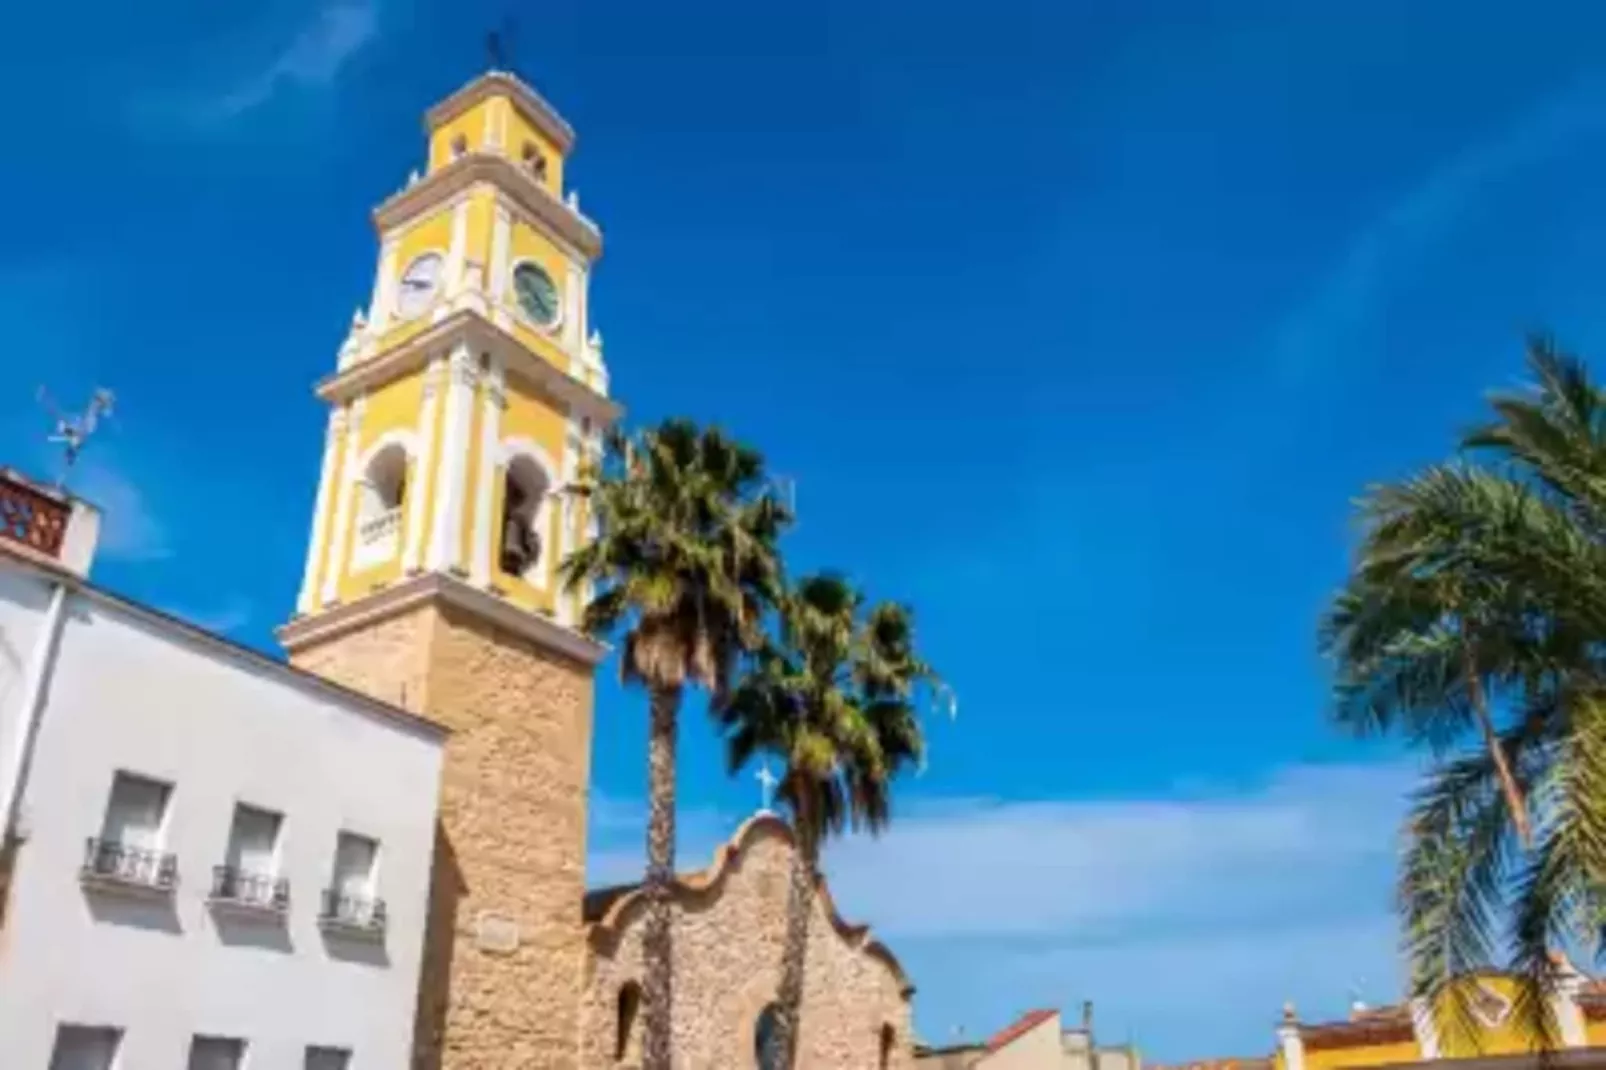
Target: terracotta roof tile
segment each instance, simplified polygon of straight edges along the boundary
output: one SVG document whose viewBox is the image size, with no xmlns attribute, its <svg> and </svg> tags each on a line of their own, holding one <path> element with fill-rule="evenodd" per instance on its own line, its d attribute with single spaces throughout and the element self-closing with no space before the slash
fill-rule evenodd
<svg viewBox="0 0 1606 1070">
<path fill-rule="evenodd" d="M 999 1050 L 1042 1023 L 1058 1014 L 1058 1010 L 1051 1008 L 1031 1010 L 1015 1022 L 996 1033 L 986 1044 L 986 1048 L 989 1053 Z"/>
</svg>

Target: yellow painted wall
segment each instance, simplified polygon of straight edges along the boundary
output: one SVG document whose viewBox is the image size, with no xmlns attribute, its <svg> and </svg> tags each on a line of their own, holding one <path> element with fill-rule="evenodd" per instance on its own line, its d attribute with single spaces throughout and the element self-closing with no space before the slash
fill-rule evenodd
<svg viewBox="0 0 1606 1070">
<path fill-rule="evenodd" d="M 449 164 L 454 158 L 451 150 L 452 142 L 459 136 L 464 138 L 468 152 L 492 150 L 500 152 L 515 163 L 522 163 L 526 143 L 532 143 L 546 159 L 544 187 L 555 196 L 562 196 L 564 158 L 553 141 L 543 133 L 515 106 L 511 97 L 496 93 L 431 132 L 429 138 L 428 171 L 433 172 Z M 487 126 L 491 135 L 487 142 Z"/>
<path fill-rule="evenodd" d="M 452 162 L 451 144 L 459 136 L 465 137 L 467 152 L 483 151 L 486 122 L 490 114 L 490 106 L 496 98 L 490 98 L 431 131 L 429 140 L 428 171 L 433 172 Z"/>
<path fill-rule="evenodd" d="M 1469 1057 L 1479 1055 L 1502 1055 L 1532 1051 L 1536 1047 L 1534 1040 L 1515 1016 L 1510 1014 L 1495 1028 L 1478 1027 L 1475 1034 L 1469 1033 L 1455 1011 L 1452 995 L 1447 990 L 1434 999 L 1434 1016 L 1442 1055 L 1446 1057 Z M 1514 1004 L 1519 983 L 1508 977 L 1496 974 L 1457 983 L 1472 984 L 1479 980 Z"/>
<path fill-rule="evenodd" d="M 1397 1043 L 1334 1048 L 1305 1052 L 1305 1070 L 1335 1070 L 1346 1067 L 1371 1067 L 1416 1061 L 1422 1058 L 1419 1046 L 1414 1040 Z"/>
<path fill-rule="evenodd" d="M 533 142 L 546 159 L 546 178 L 545 187 L 556 196 L 562 196 L 564 158 L 554 143 L 535 127 L 508 99 L 504 103 L 507 115 L 506 129 L 507 135 L 504 151 L 508 157 L 516 162 L 522 162 L 524 142 Z"/>
<path fill-rule="evenodd" d="M 1592 1020 L 1586 1016 L 1584 1020 L 1586 1047 L 1606 1046 L 1606 1019 Z"/>
</svg>

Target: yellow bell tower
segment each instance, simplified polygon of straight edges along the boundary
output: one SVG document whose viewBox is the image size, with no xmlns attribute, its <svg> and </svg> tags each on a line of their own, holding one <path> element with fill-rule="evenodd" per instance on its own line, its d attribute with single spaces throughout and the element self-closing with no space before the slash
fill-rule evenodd
<svg viewBox="0 0 1606 1070">
<path fill-rule="evenodd" d="M 586 288 L 602 239 L 562 182 L 574 131 L 542 98 L 515 76 L 492 71 L 467 85 L 427 112 L 428 166 L 373 212 L 381 250 L 371 303 L 355 316 L 334 373 L 316 386 L 331 413 L 296 616 L 278 632 L 294 664 L 421 713 L 450 727 L 415 1044 L 417 1067 L 569 1067 L 575 1063 L 584 948 L 581 926 L 594 669 L 605 651 L 575 629 L 582 597 L 560 591 L 555 566 L 589 530 L 581 499 L 564 492 L 619 411 L 608 396 L 600 337 L 590 329 Z"/>
</svg>

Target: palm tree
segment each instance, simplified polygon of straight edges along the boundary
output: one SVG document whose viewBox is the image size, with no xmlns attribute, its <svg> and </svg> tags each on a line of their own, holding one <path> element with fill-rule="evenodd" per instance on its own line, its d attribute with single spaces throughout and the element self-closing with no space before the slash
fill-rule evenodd
<svg viewBox="0 0 1606 1070">
<path fill-rule="evenodd" d="M 883 602 L 867 609 L 862 594 L 839 576 L 818 574 L 801 580 L 782 602 L 779 639 L 761 650 L 725 705 L 715 712 L 726 734 L 728 764 L 734 773 L 759 754 L 774 755 L 784 764 L 776 796 L 790 815 L 798 844 L 793 854 L 781 983 L 765 1066 L 794 1066 L 801 1012 L 808 928 L 818 882 L 818 858 L 824 840 L 854 826 L 878 834 L 891 818 L 891 782 L 901 770 L 921 762 L 925 750 L 919 715 L 926 701 L 941 693 L 942 683 L 915 651 L 912 616 L 905 607 Z"/>
<path fill-rule="evenodd" d="M 1494 397 L 1495 420 L 1463 437 L 1464 460 L 1429 468 L 1399 484 L 1373 488 L 1360 505 L 1363 535 L 1352 573 L 1323 619 L 1319 644 L 1335 662 L 1334 713 L 1339 724 L 1360 734 L 1396 733 L 1427 747 L 1442 760 L 1417 795 L 1409 821 L 1399 891 L 1415 994 L 1428 995 L 1457 975 L 1507 959 L 1522 979 L 1515 1012 L 1546 1050 L 1555 1045 L 1557 1025 L 1545 1008 L 1563 973 L 1552 952 L 1583 939 L 1593 947 L 1606 913 L 1606 553 L 1606 398 L 1579 362 L 1540 339 L 1529 345 L 1536 390 Z M 1466 1036 L 1475 1036 L 1466 986 L 1449 987 Z M 1470 734 L 1478 749 L 1453 753 Z"/>
<path fill-rule="evenodd" d="M 605 455 L 577 488 L 591 503 L 599 534 L 563 561 L 559 573 L 566 590 L 596 589 L 584 610 L 583 628 L 596 636 L 623 635 L 622 680 L 645 688 L 649 697 L 649 791 L 643 981 L 645 1070 L 669 1070 L 671 1064 L 673 987 L 671 893 L 675 861 L 675 780 L 678 713 L 686 685 L 706 688 L 717 705 L 725 698 L 737 660 L 762 643 L 762 622 L 783 591 L 778 539 L 791 520 L 788 511 L 770 491 L 761 455 L 713 430 L 682 420 L 670 420 L 629 440 L 618 431 L 609 436 Z"/>
</svg>

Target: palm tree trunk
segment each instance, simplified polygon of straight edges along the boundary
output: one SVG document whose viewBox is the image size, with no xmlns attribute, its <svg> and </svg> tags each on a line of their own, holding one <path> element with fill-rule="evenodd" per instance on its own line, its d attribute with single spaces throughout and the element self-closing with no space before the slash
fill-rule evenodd
<svg viewBox="0 0 1606 1070">
<path fill-rule="evenodd" d="M 649 759 L 649 810 L 645 888 L 647 907 L 643 937 L 643 999 L 644 1005 L 643 1070 L 671 1070 L 673 1050 L 673 905 L 671 896 L 675 861 L 675 807 L 677 722 L 682 690 L 678 687 L 654 687 L 650 692 Z"/>
<path fill-rule="evenodd" d="M 1469 700 L 1477 720 L 1486 747 L 1494 764 L 1501 791 L 1505 798 L 1512 821 L 1524 849 L 1532 846 L 1532 831 L 1526 802 L 1514 775 L 1504 748 L 1494 728 L 1488 708 L 1487 696 L 1471 650 L 1463 649 L 1463 668 Z"/>
<path fill-rule="evenodd" d="M 786 931 L 778 999 L 776 1042 L 779 1049 L 780 1065 L 790 1070 L 797 1065 L 797 1046 L 800 1033 L 809 921 L 812 913 L 816 883 L 818 840 L 811 817 L 804 802 L 794 813 L 798 843 L 791 858 Z"/>
</svg>

